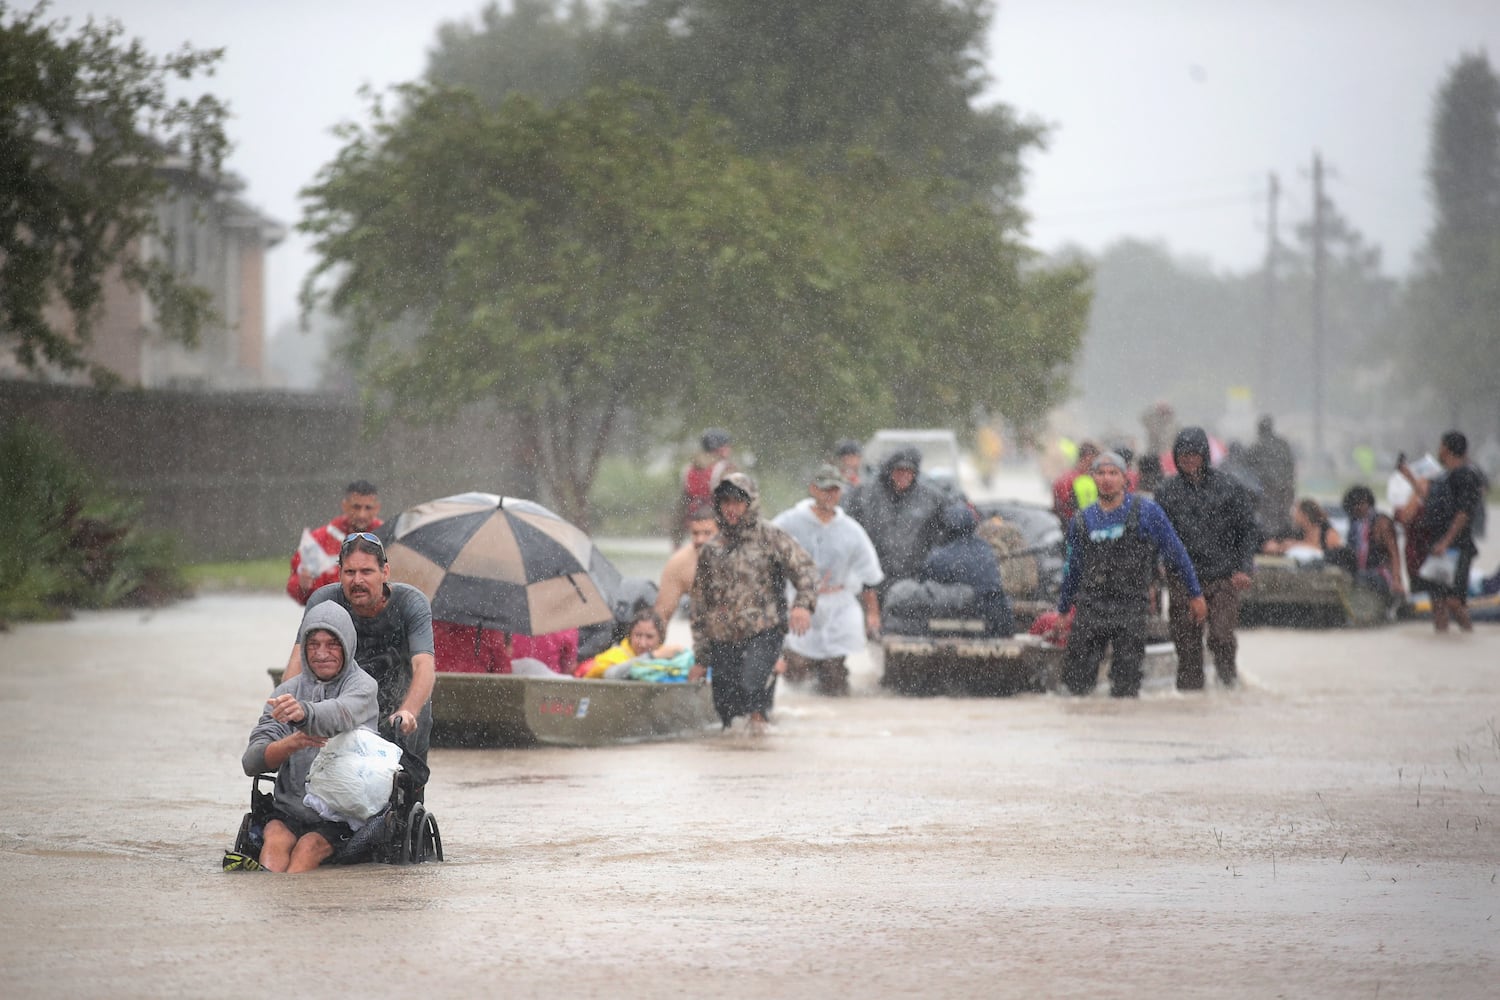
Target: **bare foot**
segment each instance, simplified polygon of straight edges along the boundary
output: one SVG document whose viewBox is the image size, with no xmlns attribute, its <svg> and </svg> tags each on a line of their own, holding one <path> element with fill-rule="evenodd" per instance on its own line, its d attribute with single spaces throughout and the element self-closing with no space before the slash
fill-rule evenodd
<svg viewBox="0 0 1500 1000">
<path fill-rule="evenodd" d="M 769 725 L 768 721 L 762 713 L 757 712 L 749 714 L 748 723 L 748 730 L 751 735 L 757 736 L 764 735 L 769 729 Z"/>
</svg>

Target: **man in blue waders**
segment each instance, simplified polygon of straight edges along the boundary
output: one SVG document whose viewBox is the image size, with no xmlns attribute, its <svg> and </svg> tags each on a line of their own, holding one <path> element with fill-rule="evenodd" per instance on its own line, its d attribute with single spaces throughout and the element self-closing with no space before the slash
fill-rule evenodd
<svg viewBox="0 0 1500 1000">
<path fill-rule="evenodd" d="M 1063 668 L 1063 682 L 1070 693 L 1083 696 L 1093 691 L 1106 647 L 1112 647 L 1111 694 L 1115 697 L 1135 697 L 1139 694 L 1150 605 L 1150 588 L 1159 556 L 1184 583 L 1192 616 L 1201 623 L 1208 611 L 1189 556 L 1162 509 L 1150 500 L 1126 492 L 1125 460 L 1113 451 L 1095 457 L 1091 471 L 1099 492 L 1098 500 L 1073 516 L 1067 530 L 1067 561 L 1058 607 L 1060 615 L 1076 608 Z"/>
</svg>

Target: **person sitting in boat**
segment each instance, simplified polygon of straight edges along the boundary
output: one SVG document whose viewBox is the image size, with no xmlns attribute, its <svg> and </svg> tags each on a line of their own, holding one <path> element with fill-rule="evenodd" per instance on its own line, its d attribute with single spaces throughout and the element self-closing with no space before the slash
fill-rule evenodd
<svg viewBox="0 0 1500 1000">
<path fill-rule="evenodd" d="M 355 625 L 348 611 L 331 601 L 308 607 L 301 622 L 298 647 L 304 671 L 282 682 L 274 691 L 250 735 L 241 762 L 246 775 L 253 776 L 274 769 L 273 814 L 264 827 L 264 841 L 257 863 L 269 871 L 295 873 L 313 870 L 334 855 L 335 849 L 353 835 L 348 824 L 329 821 L 303 802 L 309 771 L 321 747 L 334 735 L 360 727 L 376 732 L 378 713 L 378 683 L 354 661 L 357 642 Z"/>
<path fill-rule="evenodd" d="M 567 676 L 573 675 L 579 663 L 579 631 L 576 627 L 535 636 L 516 633 L 509 636 L 508 651 L 511 662 L 511 672 L 518 672 L 515 665 L 523 659 L 539 662 L 550 672 Z"/>
<path fill-rule="evenodd" d="M 1351 561 L 1357 583 L 1378 591 L 1391 598 L 1404 596 L 1401 573 L 1401 561 L 1396 531 L 1392 518 L 1376 511 L 1373 491 L 1366 485 L 1354 485 L 1343 496 L 1341 506 L 1349 518 L 1349 547 L 1352 557 Z"/>
<path fill-rule="evenodd" d="M 577 667 L 576 676 L 594 678 L 624 675 L 631 664 L 645 659 L 670 660 L 684 652 L 684 647 L 663 645 L 667 627 L 661 616 L 653 609 L 643 609 L 634 617 L 628 637 Z M 627 667 L 625 671 L 610 671 L 621 666 Z"/>
<path fill-rule="evenodd" d="M 1285 537 L 1268 539 L 1262 546 L 1262 551 L 1269 554 L 1284 554 L 1300 559 L 1319 557 L 1327 559 L 1329 555 L 1343 546 L 1343 539 L 1332 526 L 1324 509 L 1318 502 L 1310 498 L 1303 498 L 1297 502 L 1291 513 L 1295 534 Z"/>
<path fill-rule="evenodd" d="M 974 592 L 973 605 L 967 610 L 986 621 L 986 635 L 1006 637 L 1013 635 L 1012 610 L 1003 587 L 1002 577 L 994 549 L 976 533 L 978 524 L 974 511 L 966 503 L 952 503 L 942 511 L 942 523 L 946 539 L 929 553 L 918 574 L 918 580 L 967 585 Z"/>
</svg>

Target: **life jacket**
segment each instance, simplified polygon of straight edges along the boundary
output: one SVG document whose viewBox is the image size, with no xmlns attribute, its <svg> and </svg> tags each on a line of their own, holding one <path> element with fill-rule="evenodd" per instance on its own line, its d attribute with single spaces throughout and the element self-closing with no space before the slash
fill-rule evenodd
<svg viewBox="0 0 1500 1000">
<path fill-rule="evenodd" d="M 1076 603 L 1080 609 L 1093 613 L 1106 612 L 1134 613 L 1147 611 L 1149 604 L 1149 589 L 1154 574 L 1157 558 L 1155 546 L 1140 530 L 1141 500 L 1128 494 L 1124 502 L 1129 506 L 1119 535 L 1097 538 L 1092 537 L 1082 510 L 1075 515 L 1082 573 Z"/>
</svg>

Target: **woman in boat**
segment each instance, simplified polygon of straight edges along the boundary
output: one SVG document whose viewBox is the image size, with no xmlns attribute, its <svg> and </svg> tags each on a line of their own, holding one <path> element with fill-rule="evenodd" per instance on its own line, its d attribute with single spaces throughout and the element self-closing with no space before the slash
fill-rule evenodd
<svg viewBox="0 0 1500 1000">
<path fill-rule="evenodd" d="M 1395 526 L 1392 518 L 1375 510 L 1375 498 L 1371 488 L 1356 484 L 1345 493 L 1341 506 L 1349 518 L 1349 545 L 1356 582 L 1392 597 L 1402 597 L 1401 561 Z"/>
<path fill-rule="evenodd" d="M 1291 537 L 1270 539 L 1262 547 L 1263 552 L 1271 554 L 1293 554 L 1310 550 L 1326 557 L 1343 546 L 1343 539 L 1332 526 L 1322 506 L 1312 498 L 1303 498 L 1292 508 L 1293 523 L 1298 534 Z"/>
<path fill-rule="evenodd" d="M 681 653 L 683 647 L 663 645 L 667 627 L 661 616 L 652 609 L 647 608 L 638 612 L 632 622 L 630 633 L 625 639 L 586 661 L 577 668 L 576 676 L 588 678 L 603 677 L 610 668 L 649 658 L 654 659 L 669 659 Z"/>
</svg>

